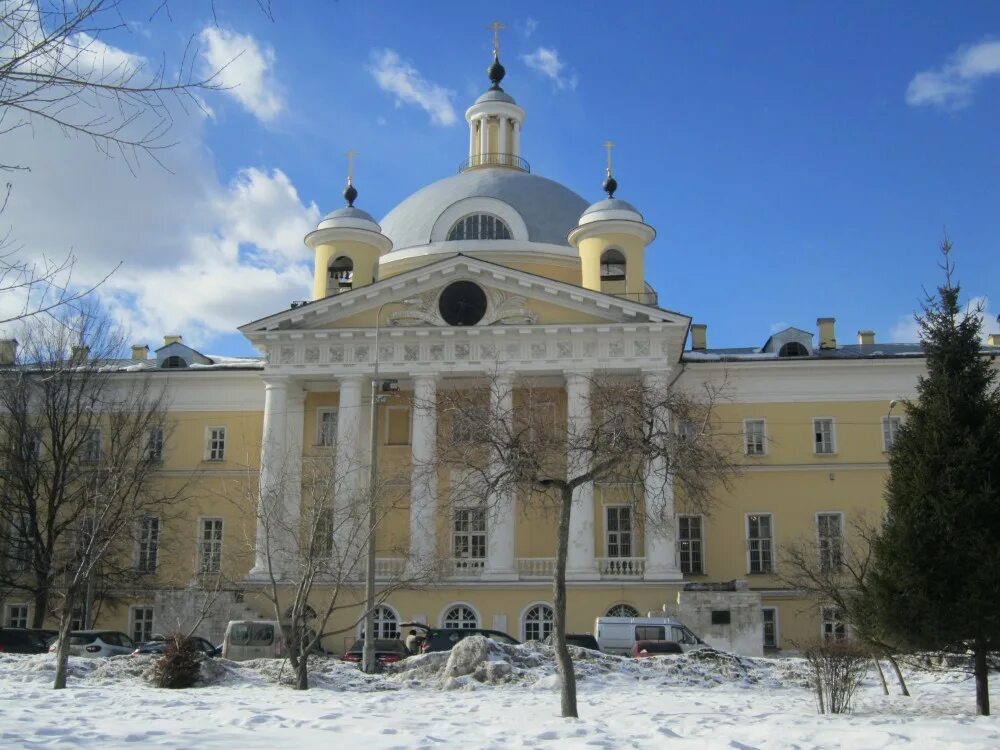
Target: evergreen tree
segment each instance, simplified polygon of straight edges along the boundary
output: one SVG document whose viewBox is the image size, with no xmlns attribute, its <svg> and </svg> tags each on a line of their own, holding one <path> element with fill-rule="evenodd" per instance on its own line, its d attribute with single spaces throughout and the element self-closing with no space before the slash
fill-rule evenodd
<svg viewBox="0 0 1000 750">
<path fill-rule="evenodd" d="M 987 654 L 1000 645 L 1000 391 L 995 360 L 981 351 L 982 308 L 963 311 L 959 304 L 960 287 L 952 281 L 953 266 L 949 258 L 950 242 L 942 243 L 945 284 L 924 305 L 918 320 L 927 370 L 917 384 L 918 399 L 906 403 L 906 419 L 893 444 L 889 460 L 890 474 L 885 493 L 886 513 L 884 526 L 874 539 L 871 579 L 865 606 L 884 631 L 912 648 L 973 650 L 978 714 L 989 714 Z"/>
</svg>

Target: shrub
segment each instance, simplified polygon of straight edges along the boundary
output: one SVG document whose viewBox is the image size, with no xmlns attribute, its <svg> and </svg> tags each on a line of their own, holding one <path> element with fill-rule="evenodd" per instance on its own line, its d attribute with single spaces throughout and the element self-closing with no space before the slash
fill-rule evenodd
<svg viewBox="0 0 1000 750">
<path fill-rule="evenodd" d="M 154 663 L 153 672 L 153 681 L 156 686 L 166 688 L 184 688 L 193 687 L 200 675 L 200 668 L 203 655 L 198 649 L 194 640 L 178 634 L 167 639 L 163 655 Z"/>
<path fill-rule="evenodd" d="M 816 695 L 819 713 L 845 714 L 850 711 L 853 694 L 867 673 L 871 660 L 871 654 L 864 646 L 850 639 L 837 640 L 829 639 L 818 639 L 798 647 L 809 664 L 812 674 L 812 682 Z"/>
</svg>

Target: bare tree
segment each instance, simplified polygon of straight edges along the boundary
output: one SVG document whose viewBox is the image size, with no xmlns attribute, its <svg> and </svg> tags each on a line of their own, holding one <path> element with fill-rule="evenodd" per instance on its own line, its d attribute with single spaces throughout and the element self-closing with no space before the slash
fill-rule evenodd
<svg viewBox="0 0 1000 750">
<path fill-rule="evenodd" d="M 38 628 L 50 614 L 60 621 L 56 687 L 64 687 L 68 639 L 73 612 L 82 605 L 86 622 L 91 623 L 97 592 L 133 585 L 137 579 L 134 548 L 141 518 L 160 517 L 180 498 L 183 488 L 167 487 L 157 479 L 160 454 L 167 431 L 164 392 L 153 387 L 148 375 L 121 372 L 114 358 L 121 351 L 122 338 L 102 315 L 88 312 L 59 321 L 36 318 L 25 327 L 17 364 L 0 371 L 0 458 L 7 468 L 0 476 L 0 546 L 8 559 L 3 571 L 5 587 L 31 595 L 34 605 L 32 625 Z"/>
<path fill-rule="evenodd" d="M 589 417 L 553 418 L 553 391 L 534 385 L 530 379 L 495 374 L 479 384 L 439 389 L 437 408 L 450 424 L 440 432 L 436 458 L 423 470 L 449 473 L 451 505 L 477 505 L 492 512 L 510 512 L 501 506 L 518 496 L 521 502 L 553 510 L 557 519 L 555 570 L 553 575 L 554 645 L 562 687 L 561 700 L 562 716 L 577 716 L 575 676 L 566 641 L 566 577 L 571 511 L 580 490 L 590 483 L 613 483 L 649 536 L 657 530 L 673 535 L 675 489 L 680 503 L 693 512 L 708 512 L 718 489 L 728 486 L 735 471 L 728 444 L 712 414 L 719 393 L 707 387 L 698 399 L 670 386 L 665 379 L 608 375 L 580 378 Z"/>
</svg>

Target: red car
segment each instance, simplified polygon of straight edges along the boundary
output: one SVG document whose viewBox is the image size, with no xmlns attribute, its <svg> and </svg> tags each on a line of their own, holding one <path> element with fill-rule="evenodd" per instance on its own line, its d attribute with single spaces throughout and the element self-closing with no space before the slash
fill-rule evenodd
<svg viewBox="0 0 1000 750">
<path fill-rule="evenodd" d="M 680 644 L 674 641 L 658 640 L 644 640 L 636 642 L 631 651 L 631 657 L 638 658 L 656 656 L 667 654 L 681 654 L 683 651 Z"/>
<path fill-rule="evenodd" d="M 400 661 L 409 655 L 404 643 L 398 639 L 376 639 L 375 648 L 376 666 L 380 669 L 387 665 Z M 362 659 L 364 640 L 360 638 L 343 654 L 342 661 L 355 663 L 360 666 Z"/>
</svg>

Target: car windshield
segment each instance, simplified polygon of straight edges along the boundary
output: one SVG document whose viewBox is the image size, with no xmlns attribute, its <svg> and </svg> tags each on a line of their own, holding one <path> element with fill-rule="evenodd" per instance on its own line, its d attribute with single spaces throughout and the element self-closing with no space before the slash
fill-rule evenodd
<svg viewBox="0 0 1000 750">
<path fill-rule="evenodd" d="M 85 645 L 90 643 L 95 640 L 96 636 L 92 634 L 86 635 L 71 635 L 70 640 L 70 645 Z"/>
<path fill-rule="evenodd" d="M 677 645 L 671 642 L 665 643 L 644 643 L 640 644 L 640 651 L 647 653 L 676 653 L 677 649 Z"/>
</svg>

